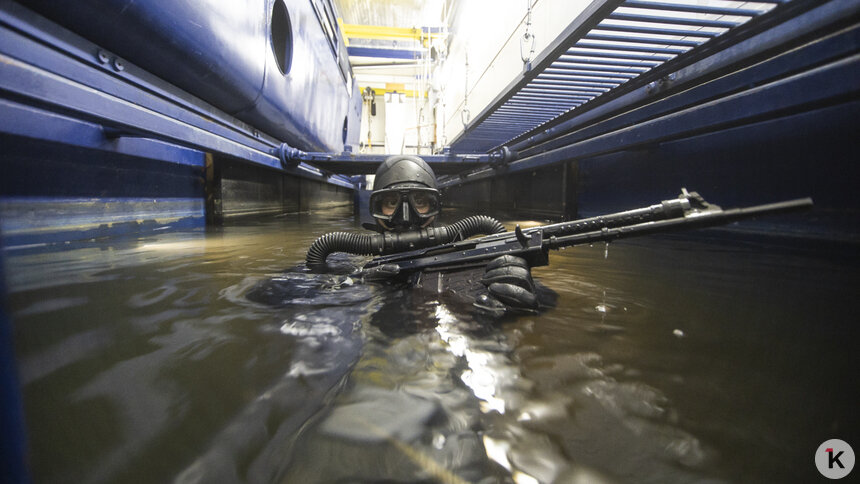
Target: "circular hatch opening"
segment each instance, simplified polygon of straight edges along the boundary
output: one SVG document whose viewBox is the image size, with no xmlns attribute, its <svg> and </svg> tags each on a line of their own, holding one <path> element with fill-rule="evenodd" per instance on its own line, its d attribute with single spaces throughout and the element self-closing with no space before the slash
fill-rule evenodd
<svg viewBox="0 0 860 484">
<path fill-rule="evenodd" d="M 273 53 L 280 71 L 285 75 L 290 72 L 293 51 L 292 32 L 289 14 L 283 0 L 276 0 L 273 6 L 271 21 L 271 38 Z"/>
</svg>

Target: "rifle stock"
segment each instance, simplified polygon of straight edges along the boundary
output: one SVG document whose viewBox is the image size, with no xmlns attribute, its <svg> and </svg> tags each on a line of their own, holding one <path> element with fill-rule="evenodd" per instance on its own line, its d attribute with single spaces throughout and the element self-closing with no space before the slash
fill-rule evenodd
<svg viewBox="0 0 860 484">
<path fill-rule="evenodd" d="M 508 254 L 524 258 L 533 266 L 548 265 L 548 250 L 603 241 L 609 241 L 658 233 L 718 226 L 749 218 L 808 209 L 814 204 L 810 197 L 756 206 L 724 210 L 717 206 L 709 204 L 696 193 L 683 190 L 677 199 L 666 200 L 650 206 L 607 215 L 535 227 L 524 230 L 517 226 L 515 232 L 508 232 L 379 257 L 370 261 L 364 268 L 369 269 L 388 264 L 395 264 L 401 274 L 432 269 L 436 270 L 457 269 L 483 265 L 497 257 Z"/>
</svg>

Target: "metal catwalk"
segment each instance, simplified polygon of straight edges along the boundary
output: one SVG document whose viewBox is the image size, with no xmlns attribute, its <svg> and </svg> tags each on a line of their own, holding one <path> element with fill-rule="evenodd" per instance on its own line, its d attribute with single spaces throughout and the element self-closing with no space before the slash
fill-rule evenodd
<svg viewBox="0 0 860 484">
<path fill-rule="evenodd" d="M 767 26 L 766 16 L 780 4 L 790 4 L 789 0 L 746 2 L 719 1 L 706 5 L 690 0 L 670 3 L 645 0 L 607 0 L 593 3 L 561 33 L 533 63 L 466 126 L 464 133 L 451 143 L 454 152 L 486 152 L 502 146 L 563 115 L 567 118 L 590 103 L 612 97 L 626 88 L 644 83 L 655 82 L 663 75 L 727 43 L 719 40 L 731 33 L 736 37 L 742 26 L 747 33 Z"/>
<path fill-rule="evenodd" d="M 856 96 L 857 26 L 860 4 L 851 0 L 780 0 L 753 2 L 714 1 L 705 6 L 696 1 L 606 0 L 593 2 L 516 78 L 453 140 L 449 153 L 423 157 L 434 166 L 443 187 L 535 169 L 576 159 L 583 159 L 724 130 L 844 101 Z M 294 150 L 281 154 L 284 161 L 315 166 L 325 173 L 355 174 L 371 173 L 385 156 L 348 153 L 307 153 Z"/>
</svg>

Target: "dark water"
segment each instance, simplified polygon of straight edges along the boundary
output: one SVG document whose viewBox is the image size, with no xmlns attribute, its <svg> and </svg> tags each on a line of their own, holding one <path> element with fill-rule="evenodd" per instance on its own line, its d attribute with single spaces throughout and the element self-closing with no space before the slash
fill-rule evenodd
<svg viewBox="0 0 860 484">
<path fill-rule="evenodd" d="M 338 257 L 343 274 L 309 274 L 300 267 L 309 244 L 321 233 L 352 227 L 351 216 L 335 213 L 247 223 L 209 232 L 175 233 L 144 239 L 87 244 L 61 251 L 6 251 L 6 265 L 31 452 L 32 472 L 35 482 L 656 482 L 809 482 L 819 477 L 812 461 L 816 447 L 829 438 L 841 438 L 858 448 L 857 387 L 857 259 L 855 253 L 708 238 L 652 238 L 552 253 L 551 266 L 533 270 L 536 279 L 559 294 L 558 306 L 538 315 L 486 320 L 460 302 L 401 288 L 359 283 L 346 272 L 363 258 Z"/>
</svg>

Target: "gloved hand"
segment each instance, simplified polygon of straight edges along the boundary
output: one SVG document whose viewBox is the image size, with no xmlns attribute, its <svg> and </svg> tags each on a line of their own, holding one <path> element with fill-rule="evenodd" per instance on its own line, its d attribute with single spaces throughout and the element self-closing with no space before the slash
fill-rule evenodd
<svg viewBox="0 0 860 484">
<path fill-rule="evenodd" d="M 538 304 L 535 287 L 528 264 L 523 258 L 509 255 L 505 255 L 492 260 L 487 266 L 481 281 L 487 288 L 490 296 L 510 308 L 522 310 L 537 310 Z M 488 297 L 480 296 L 476 303 L 478 307 L 496 306 Z"/>
<path fill-rule="evenodd" d="M 361 271 L 361 275 L 365 281 L 377 282 L 390 280 L 399 275 L 399 267 L 395 264 L 384 264 L 373 268 Z"/>
</svg>

